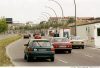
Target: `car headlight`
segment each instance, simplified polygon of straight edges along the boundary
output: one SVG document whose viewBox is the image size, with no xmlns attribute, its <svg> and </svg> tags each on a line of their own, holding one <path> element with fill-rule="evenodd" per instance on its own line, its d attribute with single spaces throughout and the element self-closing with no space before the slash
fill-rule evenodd
<svg viewBox="0 0 100 68">
<path fill-rule="evenodd" d="M 34 49 L 34 51 L 37 51 L 37 49 Z"/>
</svg>

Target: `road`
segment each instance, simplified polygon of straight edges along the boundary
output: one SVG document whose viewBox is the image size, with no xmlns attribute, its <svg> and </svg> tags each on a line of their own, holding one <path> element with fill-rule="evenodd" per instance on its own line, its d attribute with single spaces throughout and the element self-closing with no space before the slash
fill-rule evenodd
<svg viewBox="0 0 100 68">
<path fill-rule="evenodd" d="M 27 62 L 27 60 L 24 60 L 24 48 L 26 47 L 23 45 L 29 41 L 29 39 L 24 39 L 22 38 L 12 43 L 8 46 L 6 52 L 7 50 L 7 54 L 10 58 L 14 65 L 19 66 L 100 66 L 100 50 L 95 48 L 90 47 L 86 47 L 86 45 L 84 49 L 73 49 L 71 54 L 69 54 L 66 52 L 59 52 L 55 54 L 55 60 L 56 61 L 52 62 L 48 59 L 44 59 L 32 60 L 32 62 Z M 41 37 L 44 38 L 48 38 L 47 36 L 43 36 L 45 37 Z M 31 38 L 33 38 L 32 36 Z"/>
<path fill-rule="evenodd" d="M 0 40 L 6 39 L 17 35 L 19 34 L 8 34 L 6 35 L 0 35 Z"/>
</svg>

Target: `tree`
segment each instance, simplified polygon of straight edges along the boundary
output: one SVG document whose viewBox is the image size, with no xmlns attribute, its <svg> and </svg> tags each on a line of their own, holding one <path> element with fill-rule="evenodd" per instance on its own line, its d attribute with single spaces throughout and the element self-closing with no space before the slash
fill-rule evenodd
<svg viewBox="0 0 100 68">
<path fill-rule="evenodd" d="M 64 26 L 67 27 L 65 26 L 69 26 L 68 25 L 67 21 Z"/>
<path fill-rule="evenodd" d="M 19 29 L 20 30 L 24 29 L 24 26 L 20 26 Z"/>
<path fill-rule="evenodd" d="M 68 21 L 67 23 L 73 23 L 75 21 L 74 18 L 71 17 Z"/>
<path fill-rule="evenodd" d="M 41 22 L 39 23 L 42 24 L 45 22 L 43 21 Z"/>
<path fill-rule="evenodd" d="M 8 28 L 8 24 L 6 24 L 6 19 L 3 17 L 1 17 L 0 22 L 0 32 L 3 32 L 7 30 Z"/>
</svg>

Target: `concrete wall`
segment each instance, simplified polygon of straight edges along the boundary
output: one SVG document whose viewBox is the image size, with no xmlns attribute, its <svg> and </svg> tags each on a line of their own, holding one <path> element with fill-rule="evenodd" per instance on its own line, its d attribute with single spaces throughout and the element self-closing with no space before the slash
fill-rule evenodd
<svg viewBox="0 0 100 68">
<path fill-rule="evenodd" d="M 76 36 L 75 35 L 75 27 L 69 27 L 70 29 L 70 35 Z"/>
</svg>

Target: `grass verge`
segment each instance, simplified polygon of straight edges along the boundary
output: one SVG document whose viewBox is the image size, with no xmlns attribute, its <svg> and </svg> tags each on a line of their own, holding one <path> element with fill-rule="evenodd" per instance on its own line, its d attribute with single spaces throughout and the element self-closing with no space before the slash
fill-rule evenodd
<svg viewBox="0 0 100 68">
<path fill-rule="evenodd" d="M 6 46 L 12 42 L 16 40 L 21 38 L 23 35 L 18 35 L 7 39 L 1 40 L 0 41 L 0 66 L 14 66 L 11 62 L 9 58 L 8 56 L 7 58 L 6 51 Z"/>
</svg>

